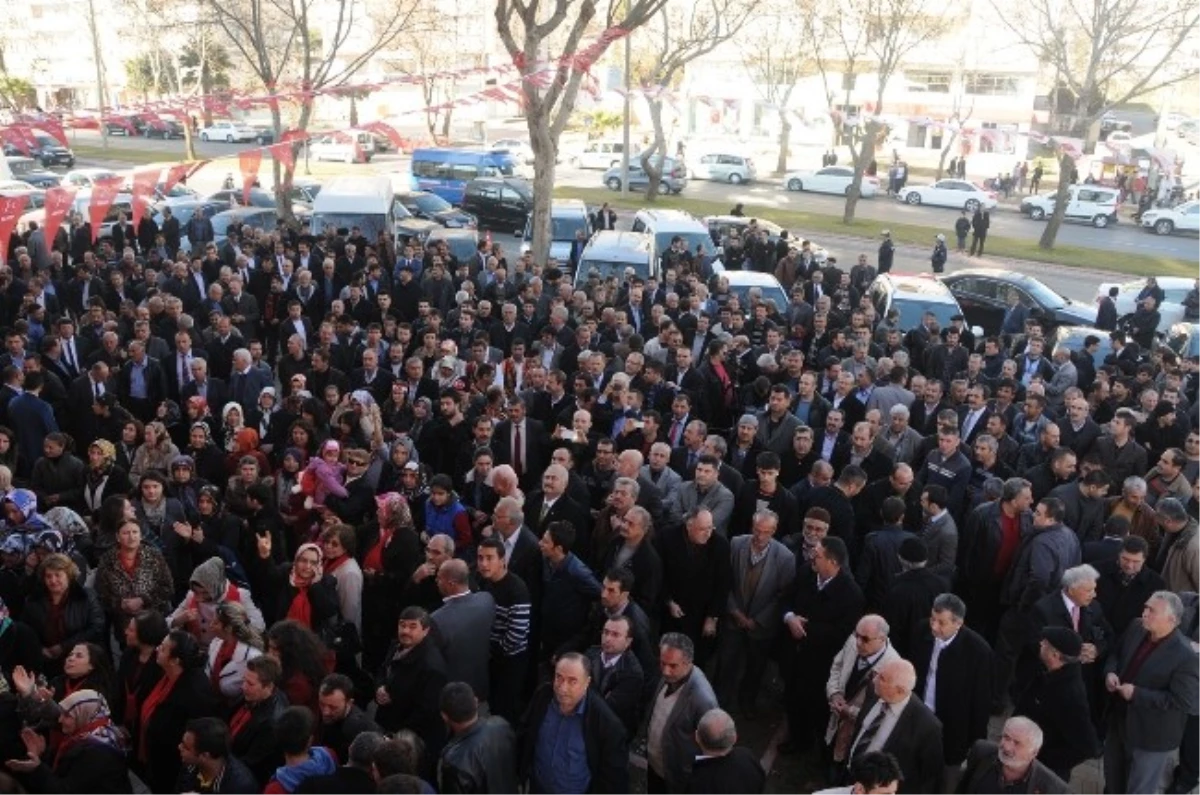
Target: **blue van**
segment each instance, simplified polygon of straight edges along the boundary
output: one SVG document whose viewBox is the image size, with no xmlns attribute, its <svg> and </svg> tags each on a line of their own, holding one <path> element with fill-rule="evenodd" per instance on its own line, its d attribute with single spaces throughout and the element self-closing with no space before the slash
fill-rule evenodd
<svg viewBox="0 0 1200 795">
<path fill-rule="evenodd" d="M 507 151 L 500 150 L 435 148 L 414 150 L 412 157 L 412 189 L 431 192 L 456 206 L 462 204 L 467 183 L 478 177 L 514 176 L 517 163 Z"/>
</svg>

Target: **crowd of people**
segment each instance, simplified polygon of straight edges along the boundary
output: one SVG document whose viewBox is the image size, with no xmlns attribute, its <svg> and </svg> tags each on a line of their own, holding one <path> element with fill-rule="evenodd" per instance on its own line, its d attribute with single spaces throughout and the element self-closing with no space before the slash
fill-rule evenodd
<svg viewBox="0 0 1200 795">
<path fill-rule="evenodd" d="M 1196 362 L 1112 332 L 1113 354 L 1097 367 L 1101 330 L 1078 351 L 1047 347 L 1047 319 L 1014 301 L 1001 333 L 976 339 L 958 316 L 944 329 L 929 312 L 911 329 L 878 314 L 867 291 L 878 270 L 864 255 L 847 271 L 805 249 L 780 253 L 787 306 L 733 294 L 723 276 L 700 273 L 686 246 L 671 246 L 651 278 L 626 273 L 575 291 L 563 270 L 482 240 L 474 257 L 458 261 L 445 247 L 366 239 L 356 227 L 309 237 L 283 226 L 276 232 L 231 228 L 226 242 L 182 250 L 159 231 L 135 230 L 122 249 L 42 240 L 32 229 L 0 268 L 0 690 L 0 750 L 13 792 L 130 792 L 131 775 L 160 792 L 629 792 L 632 750 L 637 750 L 650 792 L 760 792 L 767 779 L 754 753 L 738 744 L 738 725 L 782 704 L 789 732 L 780 754 L 804 755 L 812 786 L 850 792 L 1065 792 L 1075 766 L 1102 756 L 1107 792 L 1186 792 L 1197 784 L 1197 506 L 1200 460 Z M 993 715 L 1006 716 L 999 737 L 988 737 Z"/>
</svg>

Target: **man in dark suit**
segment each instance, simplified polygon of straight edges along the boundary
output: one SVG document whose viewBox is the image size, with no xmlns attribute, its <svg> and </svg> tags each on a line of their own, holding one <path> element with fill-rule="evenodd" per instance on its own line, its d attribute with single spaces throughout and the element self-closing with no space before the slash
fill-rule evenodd
<svg viewBox="0 0 1200 795">
<path fill-rule="evenodd" d="M 535 537 L 540 538 L 550 523 L 556 521 L 567 521 L 576 527 L 579 538 L 589 544 L 591 518 L 587 507 L 576 502 L 565 493 L 569 483 L 569 473 L 565 467 L 557 464 L 550 464 L 541 475 L 541 489 L 529 493 L 524 506 L 525 522 Z"/>
<path fill-rule="evenodd" d="M 856 721 L 848 755 L 851 764 L 862 754 L 871 751 L 880 751 L 892 754 L 899 763 L 903 777 L 898 793 L 923 793 L 940 792 L 944 770 L 942 725 L 933 712 L 913 692 L 917 677 L 911 662 L 901 659 L 884 663 L 879 668 L 873 684 L 873 692 L 863 704 Z"/>
<path fill-rule="evenodd" d="M 1144 538 L 1128 535 L 1121 538 L 1118 559 L 1095 564 L 1101 576 L 1097 583 L 1097 599 L 1114 631 L 1114 638 L 1120 638 L 1130 624 L 1139 619 L 1145 603 L 1154 592 L 1167 588 L 1160 574 L 1147 566 L 1148 544 Z"/>
<path fill-rule="evenodd" d="M 595 674 L 591 681 L 591 688 L 597 692 L 619 718 L 630 736 L 636 733 L 642 712 L 642 702 L 645 689 L 645 677 L 642 666 L 632 648 L 636 634 L 633 619 L 625 615 L 616 615 L 606 619 L 600 637 L 600 643 L 588 649 L 586 655 Z"/>
<path fill-rule="evenodd" d="M 923 436 L 927 436 L 935 431 L 937 427 L 937 417 L 940 411 L 949 407 L 943 400 L 943 386 L 941 382 L 935 379 L 930 379 L 926 383 L 923 399 L 915 402 L 910 408 L 909 426 L 915 430 Z"/>
<path fill-rule="evenodd" d="M 215 409 L 219 413 L 229 398 L 229 392 L 227 384 L 220 379 L 214 377 L 209 374 L 207 360 L 202 358 L 194 358 L 190 363 L 192 380 L 180 389 L 180 404 L 186 404 L 189 399 L 196 396 L 203 397 L 211 409 Z"/>
<path fill-rule="evenodd" d="M 42 372 L 32 372 L 25 376 L 24 391 L 14 397 L 8 405 L 8 422 L 16 432 L 19 457 L 17 476 L 23 478 L 28 478 L 32 471 L 33 463 L 42 457 L 45 437 L 59 428 L 50 405 L 40 397 L 44 384 Z"/>
<path fill-rule="evenodd" d="M 942 792 L 952 791 L 957 782 L 962 762 L 974 741 L 987 738 L 992 692 L 992 650 L 982 636 L 964 625 L 966 606 L 958 596 L 947 592 L 934 599 L 929 622 L 930 631 L 917 638 L 911 656 L 918 675 L 916 693 L 941 722 L 943 729 L 943 751 L 946 768 L 943 772 Z"/>
<path fill-rule="evenodd" d="M 208 355 L 202 350 L 193 348 L 191 335 L 184 331 L 180 331 L 175 334 L 175 352 L 160 360 L 160 364 L 163 368 L 166 380 L 168 397 L 177 402 L 181 402 L 181 390 L 193 380 L 191 364 L 197 359 L 204 359 Z"/>
<path fill-rule="evenodd" d="M 1009 791 L 1018 786 L 1024 791 L 1057 795 L 1068 792 L 1067 784 L 1036 758 L 1043 744 L 1043 733 L 1036 723 L 1024 717 L 1012 717 L 1005 722 L 999 743 L 981 739 L 973 745 L 967 757 L 966 764 L 957 793 L 993 793 Z"/>
<path fill-rule="evenodd" d="M 374 349 L 365 349 L 362 354 L 362 367 L 353 370 L 350 374 L 350 390 L 365 390 L 369 392 L 378 404 L 383 404 L 390 396 L 393 375 L 387 369 L 379 367 L 378 354 Z"/>
<path fill-rule="evenodd" d="M 481 703 L 488 701 L 490 683 L 488 662 L 491 630 L 495 615 L 495 601 L 490 593 L 484 591 L 470 592 L 470 574 L 467 564 L 459 559 L 443 562 L 437 572 L 437 586 L 445 602 L 431 616 L 434 633 L 448 666 L 448 676 L 451 681 L 463 681 L 469 684 Z"/>
<path fill-rule="evenodd" d="M 785 637 L 789 661 L 785 692 L 790 739 L 780 750 L 786 753 L 802 752 L 825 730 L 829 715 L 825 687 L 833 659 L 865 611 L 865 598 L 849 571 L 849 557 L 846 545 L 839 537 L 827 536 L 816 545 L 810 567 L 797 555 L 797 571 L 784 622 L 789 635 Z"/>
<path fill-rule="evenodd" d="M 967 404 L 958 407 L 960 437 L 963 443 L 969 447 L 973 446 L 976 436 L 986 432 L 987 422 L 992 413 L 987 401 L 988 391 L 986 386 L 979 384 L 969 388 L 967 394 Z"/>
<path fill-rule="evenodd" d="M 1179 748 L 1188 716 L 1196 714 L 1198 706 L 1197 687 L 1198 659 L 1189 642 L 1179 629 L 1184 607 L 1178 595 L 1169 591 L 1158 591 L 1146 603 L 1140 624 L 1131 624 L 1105 665 L 1105 687 L 1112 696 L 1104 756 L 1106 786 L 1114 792 L 1158 792 L 1173 751 Z"/>
<path fill-rule="evenodd" d="M 252 356 L 247 349 L 239 348 L 233 352 L 233 370 L 230 377 L 229 392 L 230 399 L 240 404 L 245 412 L 249 412 L 257 407 L 259 397 L 263 388 L 272 385 L 267 375 L 261 370 L 253 366 Z"/>
<path fill-rule="evenodd" d="M 737 729 L 732 717 L 725 710 L 713 708 L 704 714 L 697 725 L 695 738 L 700 754 L 694 764 L 684 792 L 689 793 L 761 793 L 765 790 L 766 774 L 756 756 L 748 747 L 737 745 Z"/>
<path fill-rule="evenodd" d="M 549 438 L 542 423 L 527 417 L 524 400 L 517 396 L 508 403 L 508 419 L 497 424 L 493 437 L 492 447 L 495 455 L 494 462 L 497 466 L 506 464 L 512 466 L 517 475 L 522 490 L 529 491 L 538 486 L 539 479 L 549 460 Z"/>
<path fill-rule="evenodd" d="M 158 362 L 147 355 L 143 344 L 135 340 L 129 344 L 129 359 L 121 369 L 117 378 L 117 390 L 123 404 L 139 420 L 146 422 L 153 418 L 156 409 L 166 398 L 166 381 L 161 367 Z"/>
</svg>

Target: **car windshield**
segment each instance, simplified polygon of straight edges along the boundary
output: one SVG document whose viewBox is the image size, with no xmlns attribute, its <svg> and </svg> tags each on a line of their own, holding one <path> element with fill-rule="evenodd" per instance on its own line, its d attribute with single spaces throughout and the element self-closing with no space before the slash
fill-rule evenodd
<svg viewBox="0 0 1200 795">
<path fill-rule="evenodd" d="M 760 290 L 764 301 L 773 301 L 778 312 L 788 306 L 789 302 L 786 294 L 782 287 L 757 285 L 730 285 L 730 292 L 738 297 L 740 307 L 744 309 L 748 315 L 751 303 L 748 297 L 750 290 L 756 288 Z"/>
<path fill-rule="evenodd" d="M 409 208 L 415 207 L 419 212 L 430 214 L 434 214 L 453 209 L 451 204 L 435 194 L 429 193 L 425 194 L 412 195 L 405 197 L 404 204 Z"/>
<path fill-rule="evenodd" d="M 900 314 L 899 328 L 905 331 L 913 329 L 920 325 L 925 312 L 931 312 L 935 317 L 940 327 L 945 328 L 951 326 L 951 318 L 961 312 L 956 304 L 924 301 L 907 296 L 898 296 L 893 299 L 892 308 L 897 309 Z"/>
<path fill-rule="evenodd" d="M 624 280 L 625 268 L 632 268 L 636 275 L 644 279 L 649 277 L 649 262 L 616 262 L 593 260 L 584 261 L 580 270 L 580 280 L 587 278 L 594 272 L 603 280 L 613 275 L 620 280 Z"/>
<path fill-rule="evenodd" d="M 587 227 L 587 223 L 584 218 L 576 217 L 567 218 L 559 217 L 552 217 L 551 221 L 552 225 L 552 241 L 574 241 L 577 232 L 583 231 L 586 237 Z M 527 232 L 529 227 L 527 224 Z"/>
<path fill-rule="evenodd" d="M 670 248 L 672 239 L 677 236 L 682 238 L 686 244 L 686 249 L 694 254 L 698 245 L 702 245 L 705 253 L 712 255 L 715 251 L 711 235 L 706 231 L 696 231 L 679 234 L 665 232 L 655 235 L 656 248 L 660 253 Z"/>
<path fill-rule="evenodd" d="M 1066 300 L 1061 296 L 1042 283 L 1036 280 L 1031 279 L 1022 283 L 1021 287 L 1029 292 L 1034 299 L 1041 305 L 1046 308 L 1060 308 L 1066 305 Z"/>
<path fill-rule="evenodd" d="M 474 236 L 451 236 L 437 239 L 441 240 L 445 240 L 452 255 L 461 262 L 469 261 L 475 256 L 477 249 L 477 242 Z"/>
<path fill-rule="evenodd" d="M 362 236 L 371 242 L 377 239 L 380 231 L 387 228 L 387 216 L 383 214 L 343 213 L 323 213 L 312 216 L 311 229 L 316 230 L 322 230 L 330 226 L 336 229 L 344 229 L 349 230 L 356 226 L 360 228 Z"/>
</svg>

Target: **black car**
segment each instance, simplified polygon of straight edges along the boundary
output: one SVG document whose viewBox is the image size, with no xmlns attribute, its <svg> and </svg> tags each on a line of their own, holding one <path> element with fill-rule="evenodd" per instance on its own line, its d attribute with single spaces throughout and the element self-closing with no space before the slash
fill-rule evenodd
<svg viewBox="0 0 1200 795">
<path fill-rule="evenodd" d="M 395 194 L 396 202 L 400 205 L 397 209 L 397 217 L 411 216 L 419 219 L 433 221 L 444 227 L 453 228 L 475 228 L 478 222 L 474 216 L 455 207 L 434 193 L 423 191 L 413 191 Z"/>
<path fill-rule="evenodd" d="M 272 128 L 260 125 L 252 125 L 257 133 L 255 142 L 260 145 L 268 145 L 275 142 L 274 132 Z"/>
<path fill-rule="evenodd" d="M 980 268 L 963 270 L 939 277 L 956 298 L 969 325 L 982 327 L 986 335 L 999 334 L 1009 305 L 1009 296 L 1015 291 L 1021 304 L 1031 310 L 1040 308 L 1046 334 L 1061 325 L 1076 326 L 1094 326 L 1096 319 L 1096 307 L 1089 304 L 1077 303 L 1060 295 L 1035 278 L 1013 271 Z"/>
<path fill-rule="evenodd" d="M 61 184 L 61 176 L 47 171 L 33 171 L 20 175 L 20 180 L 40 189 L 47 189 L 57 187 Z"/>
<path fill-rule="evenodd" d="M 11 143 L 5 143 L 3 147 L 3 155 L 8 156 L 28 156 L 38 161 L 42 166 L 47 168 L 57 165 L 68 167 L 73 167 L 75 163 L 75 157 L 72 151 L 47 134 L 35 133 L 37 145 L 30 150 L 24 151 Z"/>
<path fill-rule="evenodd" d="M 527 180 L 513 177 L 487 177 L 473 179 L 466 185 L 462 208 L 477 218 L 480 226 L 487 229 L 506 233 L 523 231 L 528 215 L 533 209 L 532 187 Z"/>
<path fill-rule="evenodd" d="M 185 138 L 185 130 L 179 122 L 166 119 L 149 119 L 141 131 L 145 138 L 159 138 L 164 140 Z"/>
<path fill-rule="evenodd" d="M 478 233 L 474 230 L 462 229 L 438 228 L 431 230 L 425 242 L 444 240 L 447 244 L 451 255 L 459 262 L 468 262 L 476 255 L 479 238 Z"/>
</svg>

